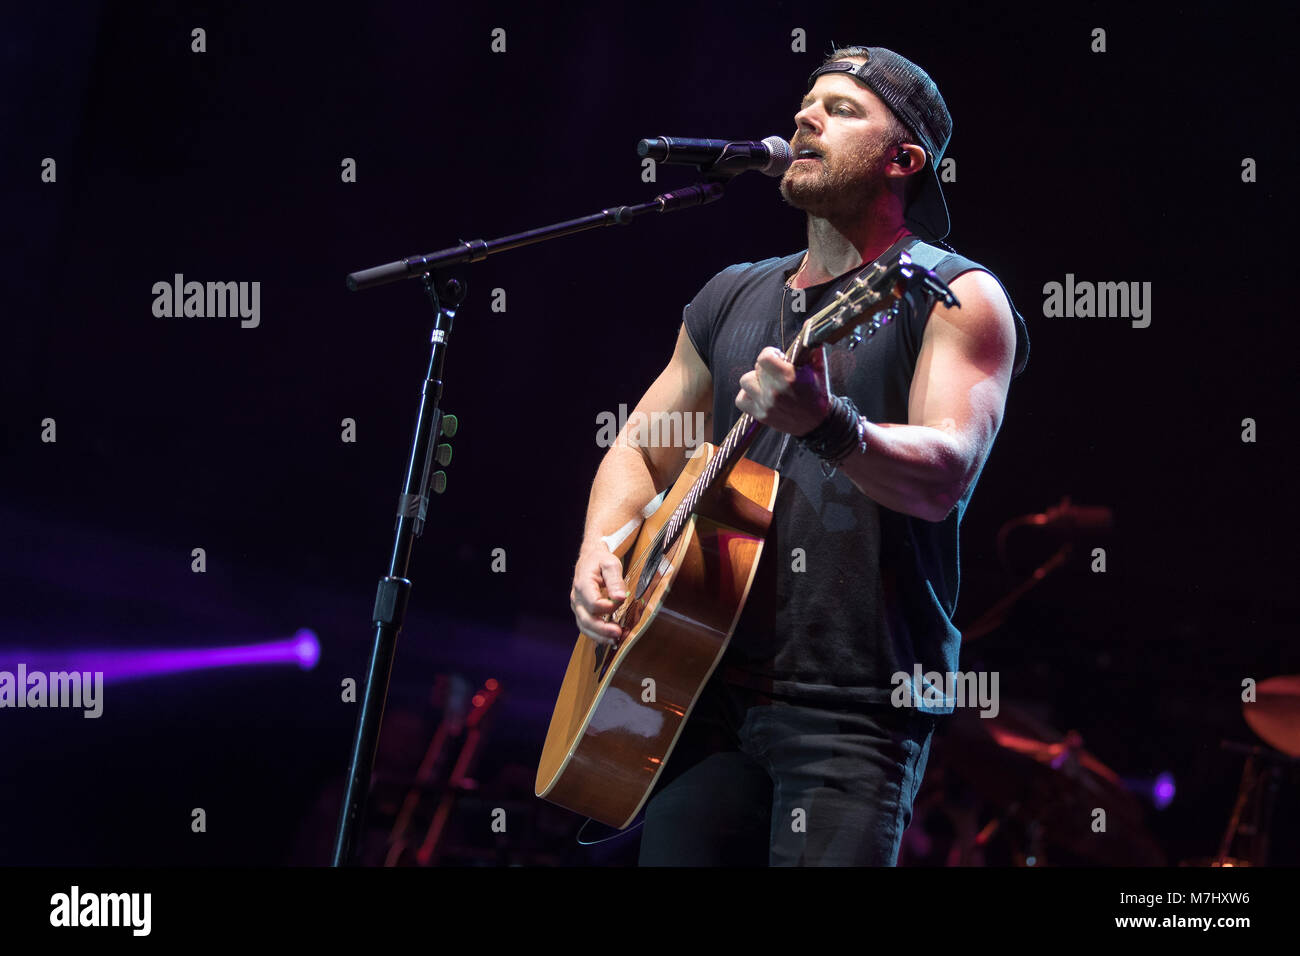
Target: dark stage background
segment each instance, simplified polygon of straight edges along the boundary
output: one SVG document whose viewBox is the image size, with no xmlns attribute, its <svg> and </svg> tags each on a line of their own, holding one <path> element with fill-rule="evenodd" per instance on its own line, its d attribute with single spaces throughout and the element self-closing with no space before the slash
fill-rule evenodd
<svg viewBox="0 0 1300 956">
<path fill-rule="evenodd" d="M 964 523 L 959 625 L 968 625 L 1055 547 L 1030 530 L 1011 536 L 1011 568 L 998 563 L 993 539 L 1003 522 L 1061 501 L 1114 508 L 1115 531 L 1081 538 L 1068 564 L 1024 598 L 1001 629 L 963 649 L 963 667 L 999 670 L 1002 699 L 1082 737 L 1088 750 L 1135 784 L 1171 772 L 1177 795 L 1143 821 L 1169 862 L 1213 854 L 1230 814 L 1243 760 L 1219 741 L 1255 741 L 1241 713 L 1241 681 L 1300 671 L 1294 635 L 1296 499 L 1285 490 L 1293 436 L 1290 223 L 1295 144 L 1288 23 L 1249 7 L 1096 5 L 892 7 L 849 4 L 530 6 L 489 3 L 335 7 L 245 4 L 8 5 L 3 18 L 4 312 L 0 365 L 5 461 L 0 473 L 0 670 L 40 651 L 215 648 L 283 640 L 305 627 L 319 635 L 319 662 L 182 671 L 107 687 L 101 719 L 70 711 L 0 711 L 0 864 L 325 863 L 356 711 L 340 684 L 363 676 L 375 582 L 383 572 L 431 319 L 417 283 L 349 294 L 344 274 L 393 259 L 638 201 L 691 181 L 690 170 L 663 167 L 645 184 L 633 146 L 642 136 L 789 137 L 808 74 L 836 42 L 890 46 L 930 71 L 954 115 L 951 244 L 999 273 L 1029 323 L 1033 352 Z M 446 863 L 634 862 L 636 833 L 587 849 L 573 842 L 580 819 L 533 799 L 531 777 L 575 632 L 567 597 L 598 447 L 596 415 L 634 402 L 668 358 L 686 301 L 722 267 L 803 249 L 803 215 L 781 203 L 774 179 L 740 176 L 720 203 L 494 257 L 474 267 L 450 351 L 443 406 L 462 422 L 433 528 L 415 547 L 411 612 L 398 646 L 386 747 L 423 752 L 431 687 L 501 685 L 473 778 L 449 823 Z M 152 285 L 178 273 L 197 281 L 260 281 L 260 320 L 155 318 Z M 1045 318 L 1043 285 L 1076 279 L 1152 283 L 1151 320 Z M 1272 860 L 1300 860 L 1295 824 L 1278 813 Z M 492 807 L 508 809 L 508 833 L 490 831 Z M 1106 548 L 1106 573 L 1089 570 L 1092 548 Z M 192 28 L 206 30 L 206 53 L 191 52 Z M 1244 158 L 1258 162 L 1258 182 L 1242 182 Z M 193 548 L 206 549 L 206 573 L 191 571 Z M 341 182 L 343 159 L 356 159 L 356 183 Z M 793 29 L 806 30 L 807 52 L 791 52 Z M 506 53 L 490 51 L 495 27 L 506 30 Z M 1106 30 L 1106 52 L 1091 52 L 1093 28 Z M 41 181 L 44 158 L 56 159 L 57 182 Z M 356 420 L 356 442 L 341 441 L 342 419 Z M 57 442 L 41 441 L 43 419 L 56 420 Z M 1258 440 L 1243 442 L 1243 418 L 1257 421 Z M 206 811 L 206 833 L 192 832 L 193 809 Z M 494 288 L 506 290 L 506 311 L 490 310 Z M 1294 777 L 1279 798 L 1294 807 Z"/>
</svg>

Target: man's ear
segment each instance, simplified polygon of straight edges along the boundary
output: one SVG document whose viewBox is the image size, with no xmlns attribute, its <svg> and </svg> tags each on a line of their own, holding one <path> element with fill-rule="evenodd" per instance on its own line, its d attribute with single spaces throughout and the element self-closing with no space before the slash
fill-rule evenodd
<svg viewBox="0 0 1300 956">
<path fill-rule="evenodd" d="M 921 146 L 914 144 L 901 144 L 896 147 L 892 160 L 899 168 L 900 173 L 914 175 L 924 169 L 927 159 L 926 152 Z"/>
</svg>

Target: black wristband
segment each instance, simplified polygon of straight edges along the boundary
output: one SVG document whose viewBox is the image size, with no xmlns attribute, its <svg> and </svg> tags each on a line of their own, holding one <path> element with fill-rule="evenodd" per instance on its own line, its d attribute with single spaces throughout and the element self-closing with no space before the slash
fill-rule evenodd
<svg viewBox="0 0 1300 956">
<path fill-rule="evenodd" d="M 805 448 L 819 457 L 837 464 L 845 458 L 861 441 L 859 421 L 861 415 L 852 400 L 845 396 L 834 396 L 826 419 L 819 426 L 797 439 Z"/>
</svg>

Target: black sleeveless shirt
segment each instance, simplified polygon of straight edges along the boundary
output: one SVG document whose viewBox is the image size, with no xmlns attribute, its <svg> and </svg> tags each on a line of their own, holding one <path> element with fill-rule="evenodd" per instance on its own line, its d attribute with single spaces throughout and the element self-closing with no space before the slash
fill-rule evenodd
<svg viewBox="0 0 1300 956">
<path fill-rule="evenodd" d="M 960 634 L 951 622 L 959 587 L 958 529 L 976 482 L 944 520 L 936 523 L 896 512 L 875 503 L 839 471 L 825 478 L 820 460 L 783 433 L 763 428 L 745 456 L 780 473 L 773 520 L 751 591 L 718 674 L 721 679 L 814 704 L 889 706 L 896 673 L 906 673 L 916 702 L 930 681 L 912 679 L 918 664 L 921 674 L 957 672 Z M 713 438 L 718 443 L 741 415 L 734 402 L 741 376 L 752 369 L 762 348 L 790 343 L 806 319 L 828 303 L 863 267 L 805 290 L 804 311 L 793 312 L 794 292 L 783 294 L 785 280 L 797 270 L 803 251 L 790 256 L 734 265 L 713 276 L 683 311 L 686 332 L 714 378 Z M 844 339 L 828 349 L 831 393 L 849 395 L 869 421 L 907 424 L 909 390 L 932 300 L 924 292 L 907 297 L 901 316 L 851 350 Z M 944 282 L 982 266 L 953 252 L 932 268 Z M 1028 356 L 1027 327 L 1008 296 L 1017 335 L 1014 376 L 1022 371 Z M 894 244 L 876 261 L 887 262 L 919 240 L 909 234 Z M 951 713 L 952 699 L 927 704 L 929 713 Z"/>
</svg>

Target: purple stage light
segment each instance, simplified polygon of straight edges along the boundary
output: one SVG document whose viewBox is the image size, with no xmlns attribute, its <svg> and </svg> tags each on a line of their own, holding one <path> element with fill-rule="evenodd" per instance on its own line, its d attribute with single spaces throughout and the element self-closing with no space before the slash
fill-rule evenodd
<svg viewBox="0 0 1300 956">
<path fill-rule="evenodd" d="M 1153 790 L 1153 801 L 1156 809 L 1163 809 L 1173 802 L 1175 794 L 1175 782 L 1171 773 L 1166 772 L 1159 775 L 1156 779 Z"/>
<path fill-rule="evenodd" d="M 315 633 L 309 629 L 303 628 L 294 634 L 295 646 L 300 668 L 304 670 L 313 670 L 319 660 L 320 652 L 319 642 Z"/>
<path fill-rule="evenodd" d="M 312 670 L 319 661 L 320 649 L 318 638 L 312 630 L 303 628 L 288 639 L 257 644 L 178 650 L 87 650 L 56 652 L 0 649 L 0 669 L 7 669 L 23 662 L 29 672 L 39 670 L 48 672 L 67 671 L 102 672 L 106 684 L 193 671 L 226 667 L 295 663 L 303 670 Z"/>
<path fill-rule="evenodd" d="M 1173 775 L 1169 772 L 1163 772 L 1154 778 L 1123 778 L 1123 784 L 1129 791 L 1139 795 L 1144 799 L 1149 801 L 1158 810 L 1163 810 L 1172 803 L 1176 793 L 1175 781 Z"/>
</svg>

